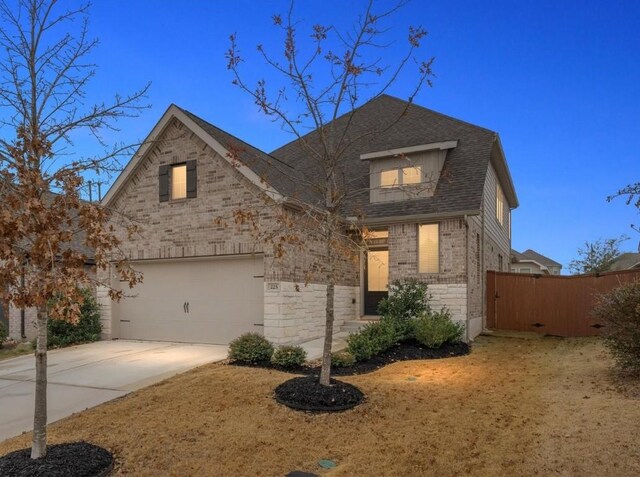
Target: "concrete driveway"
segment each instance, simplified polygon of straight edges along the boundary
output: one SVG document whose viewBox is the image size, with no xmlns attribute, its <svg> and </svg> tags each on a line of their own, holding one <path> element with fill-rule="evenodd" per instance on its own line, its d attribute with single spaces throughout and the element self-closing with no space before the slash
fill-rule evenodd
<svg viewBox="0 0 640 477">
<path fill-rule="evenodd" d="M 52 422 L 134 391 L 200 365 L 225 359 L 227 355 L 227 347 L 222 345 L 196 345 L 176 343 L 129 341 L 118 340 L 99 342 L 50 351 L 48 355 L 48 421 Z M 0 361 L 0 441 L 32 429 L 33 421 L 35 365 L 33 355 Z"/>
</svg>

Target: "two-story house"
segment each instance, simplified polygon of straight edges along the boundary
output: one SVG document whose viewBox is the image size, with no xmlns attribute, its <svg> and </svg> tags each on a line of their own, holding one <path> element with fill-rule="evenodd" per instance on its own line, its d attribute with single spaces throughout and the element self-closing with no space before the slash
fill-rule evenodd
<svg viewBox="0 0 640 477">
<path fill-rule="evenodd" d="M 141 228 L 139 237 L 124 240 L 124 251 L 137 269 L 144 273 L 144 282 L 132 291 L 138 296 L 111 304 L 104 289 L 97 292 L 103 306 L 103 327 L 106 337 L 213 343 L 226 343 L 243 332 L 260 330 L 275 343 L 295 343 L 323 336 L 326 284 L 320 280 L 310 281 L 303 275 L 312 251 L 292 249 L 285 259 L 278 259 L 270 248 L 255 240 L 249 227 L 225 227 L 215 219 L 243 204 L 259 206 L 267 198 L 285 208 L 293 196 L 321 209 L 323 198 L 315 196 L 302 179 L 319 173 L 307 152 L 318 140 L 318 130 L 267 154 L 178 107 L 171 105 L 103 200 L 106 206 L 136 222 Z M 519 204 L 497 133 L 385 95 L 364 104 L 354 113 L 337 119 L 330 130 L 339 134 L 349 122 L 349 134 L 356 138 L 340 159 L 340 175 L 351 192 L 341 211 L 346 227 L 356 223 L 370 230 L 370 243 L 357 259 L 341 262 L 335 297 L 336 330 L 344 322 L 375 314 L 378 301 L 387 295 L 389 281 L 412 276 L 428 284 L 432 307 L 447 306 L 454 319 L 464 323 L 470 340 L 483 330 L 485 307 L 485 270 L 509 270 L 511 243 L 511 210 Z M 260 222 L 267 228 L 272 217 L 266 214 Z"/>
</svg>

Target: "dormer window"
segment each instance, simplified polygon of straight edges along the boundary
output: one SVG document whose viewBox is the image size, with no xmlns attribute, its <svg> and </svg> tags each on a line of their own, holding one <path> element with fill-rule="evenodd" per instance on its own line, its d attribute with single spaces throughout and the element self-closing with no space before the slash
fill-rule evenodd
<svg viewBox="0 0 640 477">
<path fill-rule="evenodd" d="M 383 188 L 397 187 L 401 186 L 418 184 L 422 182 L 422 172 L 420 166 L 413 166 L 409 167 L 406 167 L 381 171 L 381 178 L 380 183 Z"/>
<path fill-rule="evenodd" d="M 420 184 L 422 181 L 422 170 L 421 166 L 412 166 L 408 167 L 404 167 L 399 169 L 394 169 L 381 171 L 381 178 L 380 183 L 383 188 L 397 187 L 411 185 Z"/>
<path fill-rule="evenodd" d="M 441 142 L 361 154 L 360 159 L 369 162 L 370 194 L 370 203 L 408 200 L 431 197 L 435 192 L 448 151 L 458 146 L 456 141 Z"/>
</svg>

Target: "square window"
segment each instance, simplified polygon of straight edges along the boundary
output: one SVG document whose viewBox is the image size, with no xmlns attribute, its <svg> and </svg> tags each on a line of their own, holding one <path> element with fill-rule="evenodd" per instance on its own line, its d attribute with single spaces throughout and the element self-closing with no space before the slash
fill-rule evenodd
<svg viewBox="0 0 640 477">
<path fill-rule="evenodd" d="M 175 200 L 179 199 L 183 199 L 187 197 L 187 167 L 185 163 L 181 165 L 176 165 L 171 168 L 171 199 Z"/>
<path fill-rule="evenodd" d="M 381 187 L 386 188 L 399 186 L 398 177 L 398 172 L 397 168 L 392 170 L 381 171 Z"/>
<path fill-rule="evenodd" d="M 400 172 L 401 180 L 401 184 L 405 185 L 418 184 L 422 182 L 422 174 L 420 165 L 413 167 L 406 167 L 401 169 Z"/>
</svg>

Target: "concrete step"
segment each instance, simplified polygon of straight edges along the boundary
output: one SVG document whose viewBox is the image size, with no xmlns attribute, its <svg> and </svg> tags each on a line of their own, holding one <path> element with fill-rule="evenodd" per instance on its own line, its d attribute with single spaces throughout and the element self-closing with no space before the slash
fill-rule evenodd
<svg viewBox="0 0 640 477">
<path fill-rule="evenodd" d="M 364 317 L 358 320 L 354 320 L 346 321 L 340 328 L 341 332 L 353 333 L 358 331 L 367 324 L 379 320 L 379 317 Z"/>
</svg>

